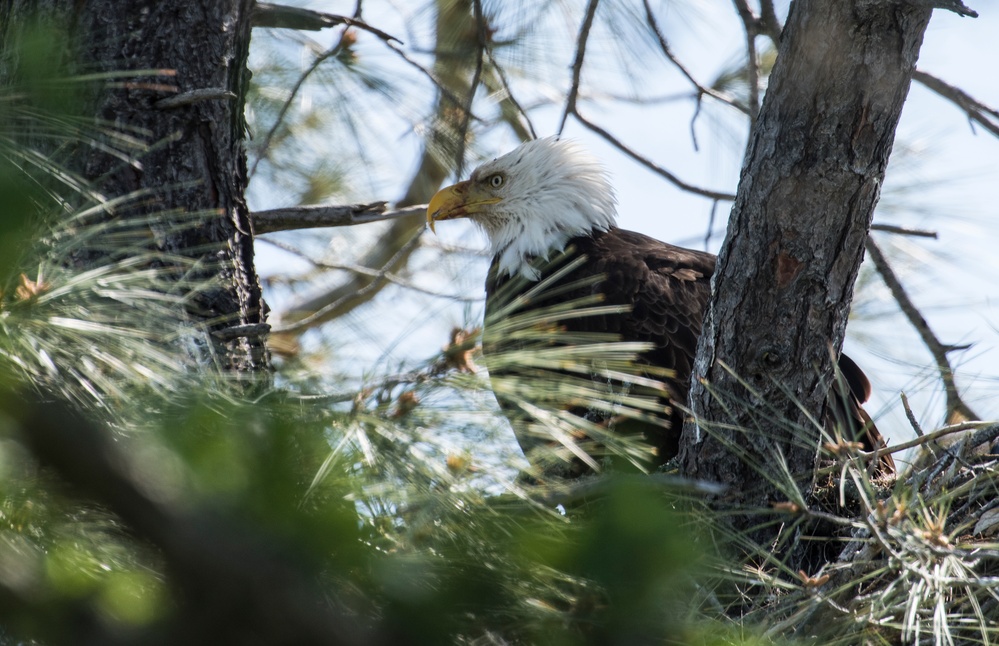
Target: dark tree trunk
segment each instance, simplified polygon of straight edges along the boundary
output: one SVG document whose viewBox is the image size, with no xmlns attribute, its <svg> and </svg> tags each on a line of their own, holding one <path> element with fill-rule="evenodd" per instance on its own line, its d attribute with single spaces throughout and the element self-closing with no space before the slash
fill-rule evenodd
<svg viewBox="0 0 999 646">
<path fill-rule="evenodd" d="M 114 208 L 112 217 L 161 215 L 151 233 L 161 251 L 200 261 L 205 270 L 195 279 L 214 279 L 212 288 L 194 293 L 188 314 L 210 332 L 210 354 L 225 370 L 254 371 L 269 365 L 262 335 L 266 313 L 254 267 L 252 239 L 244 193 L 247 179 L 243 138 L 245 133 L 244 102 L 249 76 L 246 66 L 253 0 L 13 0 L 0 7 L 0 27 L 8 38 L 35 15 L 66 30 L 66 40 L 53 44 L 53 53 L 66 46 L 79 72 L 118 72 L 126 70 L 161 70 L 160 74 L 115 79 L 116 83 L 104 83 L 92 98 L 93 116 L 147 142 L 149 150 L 137 156 L 137 164 L 128 164 L 93 147 L 83 148 L 69 163 L 108 200 L 146 190 L 144 198 Z M 161 102 L 170 97 L 178 101 L 173 107 Z M 202 214 L 192 227 L 190 214 Z"/>
<path fill-rule="evenodd" d="M 682 468 L 690 476 L 728 484 L 744 506 L 765 509 L 789 497 L 776 459 L 783 455 L 800 491 L 808 492 L 819 438 L 812 419 L 822 420 L 833 367 L 830 350 L 839 353 L 863 250 L 930 10 L 900 2 L 799 0 L 792 5 L 757 124 L 751 137 L 717 272 L 713 300 L 700 341 L 695 373 L 706 380 L 692 387 L 691 404 L 696 422 L 686 422 L 681 449 Z M 740 522 L 757 525 L 759 517 Z"/>
</svg>

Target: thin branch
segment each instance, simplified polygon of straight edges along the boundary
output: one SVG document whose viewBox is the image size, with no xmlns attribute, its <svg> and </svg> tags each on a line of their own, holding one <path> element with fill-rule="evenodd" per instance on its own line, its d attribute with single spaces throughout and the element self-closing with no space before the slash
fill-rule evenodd
<svg viewBox="0 0 999 646">
<path fill-rule="evenodd" d="M 294 247 L 275 240 L 263 239 L 262 241 L 294 255 L 321 269 L 340 270 L 378 279 L 384 279 L 403 288 L 433 296 L 459 302 L 475 303 L 483 300 L 485 296 L 465 296 L 457 294 L 449 294 L 422 287 L 384 269 L 378 270 L 355 264 L 331 263 L 314 258 Z"/>
<path fill-rule="evenodd" d="M 697 90 L 699 100 L 702 95 L 706 95 L 735 108 L 746 114 L 750 114 L 748 108 L 731 97 L 699 83 L 687 69 L 673 54 L 668 43 L 655 18 L 649 0 L 643 0 L 647 22 L 656 36 L 664 55 L 687 79 Z"/>
<path fill-rule="evenodd" d="M 259 164 L 266 157 L 274 136 L 283 122 L 284 118 L 305 82 L 318 67 L 325 61 L 338 54 L 348 41 L 346 37 L 348 28 L 345 28 L 338 39 L 335 45 L 317 56 L 307 70 L 300 75 L 283 104 L 274 122 L 268 130 L 261 144 L 260 148 L 249 172 L 250 177 L 254 176 Z"/>
<path fill-rule="evenodd" d="M 919 82 L 929 89 L 952 102 L 964 111 L 972 122 L 977 122 L 995 136 L 999 137 L 999 110 L 986 105 L 975 99 L 962 90 L 924 71 L 918 69 L 913 72 L 913 79 Z"/>
<path fill-rule="evenodd" d="M 433 84 L 449 102 L 455 106 L 461 106 L 464 102 L 459 96 L 445 85 L 435 74 L 413 59 L 404 51 L 396 45 L 392 43 L 387 43 L 388 47 L 393 51 L 405 62 L 428 78 Z M 478 122 L 482 121 L 472 113 L 471 118 Z"/>
<path fill-rule="evenodd" d="M 751 129 L 755 127 L 760 107 L 759 84 L 759 69 L 755 39 L 759 33 L 759 22 L 752 12 L 747 0 L 732 0 L 743 23 L 746 37 L 747 61 L 747 75 L 749 114 L 751 122 Z"/>
<path fill-rule="evenodd" d="M 249 213 L 255 235 L 308 228 L 323 228 L 356 225 L 379 221 L 392 220 L 425 213 L 427 205 L 416 205 L 394 210 L 386 210 L 386 202 L 382 201 L 366 204 L 303 206 L 275 209 Z"/>
<path fill-rule="evenodd" d="M 715 200 L 726 201 L 732 201 L 736 198 L 733 194 L 706 189 L 692 185 L 680 179 L 675 175 L 634 151 L 620 141 L 606 130 L 586 119 L 574 108 L 572 115 L 584 126 L 601 136 L 621 151 L 633 159 L 666 179 L 682 190 Z"/>
<path fill-rule="evenodd" d="M 709 250 L 710 240 L 712 236 L 719 200 L 713 200 L 709 216 L 709 220 L 705 234 L 703 243 L 705 252 Z"/>
<path fill-rule="evenodd" d="M 537 134 L 529 115 L 514 96 L 512 89 L 503 69 L 495 58 L 491 47 L 487 47 L 486 51 L 491 67 L 500 81 L 505 97 L 501 102 L 501 109 L 504 119 L 521 139 L 525 139 L 525 135 L 529 135 L 530 139 L 537 139 Z M 522 118 L 527 125 L 527 132 L 523 131 L 523 126 L 516 117 Z M 513 106 L 512 114 L 508 114 L 507 105 Z"/>
<path fill-rule="evenodd" d="M 585 15 L 577 39 L 577 46 L 572 69 L 572 79 L 570 91 L 567 97 L 564 109 L 557 132 L 561 134 L 564 129 L 568 116 L 576 112 L 576 102 L 578 95 L 582 68 L 585 56 L 585 51 L 589 35 L 594 19 L 599 0 L 589 0 Z"/>
<path fill-rule="evenodd" d="M 921 437 L 925 434 L 919 423 L 917 418 L 909 403 L 908 398 L 904 392 L 900 392 L 900 396 L 901 402 L 907 418 L 911 426 L 917 437 Z"/>
<path fill-rule="evenodd" d="M 907 441 L 889 446 L 883 446 L 877 450 L 869 451 L 857 450 L 851 459 L 857 459 L 865 461 L 875 461 L 885 455 L 896 454 L 915 447 L 923 446 L 947 436 L 966 431 L 994 427 L 996 422 L 986 421 L 967 421 L 949 425 Z M 819 468 L 816 472 L 817 475 L 824 475 L 837 472 L 841 469 L 841 464 Z"/>
<path fill-rule="evenodd" d="M 359 289 L 343 295 L 312 313 L 287 325 L 274 325 L 272 331 L 276 333 L 293 333 L 303 331 L 312 327 L 315 323 L 332 318 L 340 307 L 354 299 L 365 297 L 376 292 L 388 281 L 389 268 L 394 266 L 399 259 L 408 255 L 418 242 L 422 234 L 422 230 L 410 238 L 383 267 L 370 282 Z"/>
<path fill-rule="evenodd" d="M 953 424 L 890 447 L 885 446 L 875 451 L 858 451 L 857 455 L 866 460 L 875 460 L 884 455 L 897 453 L 932 442 L 948 435 L 969 430 L 975 430 L 994 427 L 996 423 L 985 421 L 968 421 Z"/>
<path fill-rule="evenodd" d="M 938 232 L 929 230 L 915 229 L 887 224 L 871 224 L 871 230 L 874 230 L 902 235 L 918 237 L 922 237 L 936 239 L 938 238 Z"/>
<path fill-rule="evenodd" d="M 916 6 L 934 8 L 938 8 L 954 12 L 963 17 L 978 17 L 978 13 L 965 5 L 959 0 L 906 0 L 907 3 Z"/>
<path fill-rule="evenodd" d="M 481 0 L 473 0 L 473 10 L 476 27 L 476 45 L 475 66 L 468 92 L 461 114 L 461 119 L 457 134 L 456 169 L 456 176 L 461 177 L 464 171 L 464 161 L 467 135 L 470 122 L 470 117 L 475 95 L 479 85 L 483 68 L 483 56 L 487 46 L 487 38 L 486 27 Z"/>
<path fill-rule="evenodd" d="M 252 18 L 252 26 L 264 28 L 285 28 L 303 31 L 316 31 L 340 25 L 344 25 L 370 32 L 386 42 L 394 42 L 403 43 L 399 39 L 356 18 L 276 4 L 257 2 L 254 7 Z"/>
<path fill-rule="evenodd" d="M 758 25 L 760 32 L 769 38 L 776 49 L 780 39 L 783 28 L 777 17 L 773 0 L 761 0 L 760 4 L 761 10 Z"/>
<path fill-rule="evenodd" d="M 955 347 L 942 344 L 931 330 L 927 322 L 910 298 L 882 252 L 872 238 L 868 237 L 866 244 L 867 251 L 873 263 L 901 309 L 916 330 L 931 353 L 937 365 L 945 388 L 946 402 L 946 419 L 951 422 L 957 414 L 967 420 L 981 419 L 960 397 L 955 381 L 953 369 L 947 356 Z"/>
<path fill-rule="evenodd" d="M 185 92 L 169 97 L 160 100 L 154 103 L 154 107 L 161 109 L 170 109 L 193 104 L 201 101 L 210 100 L 230 100 L 238 98 L 236 94 L 223 88 L 202 88 Z"/>
</svg>

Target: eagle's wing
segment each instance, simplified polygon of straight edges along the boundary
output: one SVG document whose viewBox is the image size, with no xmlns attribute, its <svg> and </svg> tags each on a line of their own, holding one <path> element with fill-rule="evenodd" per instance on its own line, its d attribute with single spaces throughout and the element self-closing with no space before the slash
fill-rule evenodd
<svg viewBox="0 0 999 646">
<path fill-rule="evenodd" d="M 594 305 L 624 306 L 620 312 L 565 318 L 558 321 L 558 326 L 570 333 L 613 335 L 617 340 L 649 343 L 652 347 L 641 355 L 640 360 L 645 364 L 670 371 L 671 377 L 666 380 L 669 396 L 663 407 L 664 425 L 641 429 L 651 443 L 657 447 L 660 462 L 676 455 L 684 416 L 674 404 L 684 406 L 703 316 L 710 297 L 710 277 L 715 265 L 715 257 L 707 253 L 676 247 L 637 233 L 613 228 L 608 231 L 571 239 L 564 254 L 538 266 L 542 278 L 536 283 L 499 278 L 495 261 L 487 282 L 487 335 L 490 317 L 514 297 L 557 277 L 556 281 L 520 304 L 518 314 L 543 310 L 559 303 L 590 299 Z"/>
<path fill-rule="evenodd" d="M 870 416 L 862 406 L 870 397 L 872 390 L 870 382 L 866 375 L 848 355 L 841 354 L 838 363 L 838 374 L 829 398 L 834 420 L 838 422 L 851 435 L 847 439 L 861 442 L 866 451 L 872 451 L 885 447 L 886 443 Z M 883 475 L 890 475 L 896 473 L 896 466 L 891 453 L 880 456 L 876 470 Z"/>
<path fill-rule="evenodd" d="M 611 318 L 608 322 L 623 340 L 649 342 L 654 347 L 642 356 L 649 364 L 674 371 L 678 402 L 684 405 L 703 319 L 710 299 L 710 279 L 717 259 L 711 254 L 673 246 L 640 234 L 618 229 L 611 230 L 580 243 L 580 250 L 591 258 L 592 270 L 607 277 L 593 288 L 604 294 L 607 304 L 629 306 L 630 312 Z"/>
<path fill-rule="evenodd" d="M 671 371 L 672 377 L 666 381 L 670 400 L 663 410 L 667 425 L 642 429 L 649 441 L 657 447 L 660 462 L 677 455 L 684 416 L 677 406 L 685 407 L 698 339 L 710 298 L 710 281 L 717 257 L 709 253 L 677 247 L 634 232 L 613 228 L 571 240 L 564 253 L 535 265 L 541 275 L 540 281 L 498 277 L 496 260 L 487 279 L 486 319 L 488 336 L 490 318 L 517 297 L 521 298 L 515 312 L 527 314 L 572 301 L 586 301 L 623 307 L 621 312 L 584 316 L 569 316 L 556 322 L 559 328 L 574 333 L 612 334 L 619 340 L 649 343 L 652 347 L 639 357 L 644 364 Z M 843 378 L 830 392 L 829 402 L 837 422 L 870 450 L 884 446 L 884 440 L 861 405 L 870 396 L 870 384 L 863 372 L 849 357 L 842 355 L 838 364 Z M 882 473 L 894 473 L 894 464 L 890 455 L 881 458 L 879 468 Z M 499 345 L 508 348 L 512 342 L 495 338 L 486 351 Z"/>
</svg>

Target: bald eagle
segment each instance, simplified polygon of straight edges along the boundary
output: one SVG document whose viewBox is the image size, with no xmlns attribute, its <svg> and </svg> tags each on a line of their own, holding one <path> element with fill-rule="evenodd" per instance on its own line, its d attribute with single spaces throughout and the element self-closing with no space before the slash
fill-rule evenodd
<svg viewBox="0 0 999 646">
<path fill-rule="evenodd" d="M 558 322 L 560 330 L 575 333 L 611 333 L 621 340 L 646 343 L 638 361 L 668 371 L 666 405 L 660 409 L 661 423 L 642 428 L 646 441 L 655 448 L 654 467 L 677 455 L 698 337 L 711 294 L 710 280 L 717 260 L 713 254 L 670 245 L 644 235 L 616 227 L 616 197 L 603 165 L 573 140 L 549 137 L 530 141 L 474 170 L 469 179 L 439 190 L 428 205 L 427 220 L 432 231 L 437 221 L 468 217 L 488 235 L 494 257 L 486 281 L 486 320 L 497 309 L 498 295 L 510 289 L 530 296 L 523 307 L 540 309 L 559 301 L 569 303 L 587 296 L 597 296 L 604 305 L 621 306 L 614 312 L 603 310 L 599 316 L 563 316 Z M 861 404 L 870 396 L 870 383 L 857 365 L 843 354 L 838 363 L 843 377 L 830 395 L 830 409 L 850 440 L 860 441 L 868 451 L 885 444 Z M 530 291 L 534 285 L 554 279 L 556 288 L 544 292 Z M 880 471 L 894 472 L 891 455 L 882 456 Z M 589 471 L 578 463 L 569 476 Z M 525 437 L 517 435 L 524 447 Z"/>
</svg>

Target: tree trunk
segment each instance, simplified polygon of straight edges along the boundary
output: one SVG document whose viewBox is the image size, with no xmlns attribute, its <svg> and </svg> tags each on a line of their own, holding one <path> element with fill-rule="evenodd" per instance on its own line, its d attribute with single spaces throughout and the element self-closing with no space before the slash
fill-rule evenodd
<svg viewBox="0 0 999 646">
<path fill-rule="evenodd" d="M 716 273 L 713 299 L 700 341 L 695 372 L 704 382 L 695 381 L 690 395 L 694 421 L 687 421 L 681 445 L 681 460 L 687 476 L 728 484 L 742 507 L 765 509 L 809 490 L 819 437 L 815 420 L 822 420 L 833 368 L 832 352 L 840 352 L 854 285 L 900 115 L 931 9 L 901 2 L 800 0 L 793 3 L 755 130 L 751 134 L 738 191 Z M 785 460 L 794 483 L 781 473 L 780 460 Z M 742 529 L 762 519 L 742 516 Z"/>
<path fill-rule="evenodd" d="M 79 72 L 119 72 L 127 70 L 158 70 L 156 74 L 115 79 L 102 84 L 83 113 L 112 124 L 119 131 L 143 139 L 149 147 L 130 164 L 95 147 L 81 147 L 69 164 L 108 200 L 146 190 L 144 197 L 113 208 L 111 217 L 159 216 L 150 228 L 160 250 L 200 262 L 201 274 L 184 278 L 210 281 L 211 289 L 198 289 L 190 298 L 189 315 L 210 333 L 209 355 L 226 370 L 256 371 L 269 365 L 263 339 L 266 310 L 254 268 L 252 238 L 244 195 L 247 179 L 243 139 L 245 133 L 244 102 L 249 76 L 245 66 L 250 38 L 252 0 L 93 0 L 83 3 L 72 0 L 13 0 L 0 7 L 0 27 L 8 38 L 37 16 L 66 30 L 68 38 L 52 45 L 54 54 L 67 46 Z M 200 214 L 193 227 L 190 214 Z M 173 106 L 161 102 L 165 99 L 176 101 Z"/>
</svg>

